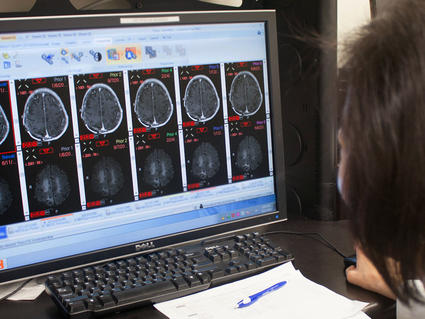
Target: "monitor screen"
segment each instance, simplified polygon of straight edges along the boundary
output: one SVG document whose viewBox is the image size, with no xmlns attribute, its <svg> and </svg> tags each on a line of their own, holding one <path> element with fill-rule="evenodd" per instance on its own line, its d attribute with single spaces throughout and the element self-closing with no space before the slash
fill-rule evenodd
<svg viewBox="0 0 425 319">
<path fill-rule="evenodd" d="M 280 94 L 277 58 L 276 29 L 273 11 L 226 11 L 156 14 L 123 14 L 14 18 L 0 20 L 0 232 L 0 283 L 7 282 L 147 251 L 205 237 L 286 219 Z"/>
</svg>

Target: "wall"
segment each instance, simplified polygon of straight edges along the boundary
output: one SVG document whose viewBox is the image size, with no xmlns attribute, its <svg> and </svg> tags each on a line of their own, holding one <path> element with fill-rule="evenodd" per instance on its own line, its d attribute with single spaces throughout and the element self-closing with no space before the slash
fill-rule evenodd
<svg viewBox="0 0 425 319">
<path fill-rule="evenodd" d="M 20 0 L 18 1 L 1 1 L 0 6 L 0 12 L 23 12 L 27 11 L 34 5 L 35 1 L 36 0 Z"/>
<path fill-rule="evenodd" d="M 366 23 L 370 20 L 371 16 L 369 0 L 338 0 L 337 16 L 338 32 L 337 36 L 338 42 L 338 66 L 341 66 L 343 62 L 343 55 L 341 50 L 341 46 L 350 36 L 358 27 Z"/>
</svg>

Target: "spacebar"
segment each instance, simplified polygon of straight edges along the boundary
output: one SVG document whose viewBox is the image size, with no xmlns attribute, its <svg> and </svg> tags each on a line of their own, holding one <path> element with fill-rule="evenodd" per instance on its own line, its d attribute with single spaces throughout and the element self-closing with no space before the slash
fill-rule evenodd
<svg viewBox="0 0 425 319">
<path fill-rule="evenodd" d="M 140 287 L 129 289 L 124 290 L 119 292 L 114 292 L 113 294 L 117 301 L 117 305 L 130 303 L 140 301 L 144 301 L 156 296 L 177 291 L 176 286 L 170 281 L 162 281 L 155 283 L 151 284 Z"/>
</svg>

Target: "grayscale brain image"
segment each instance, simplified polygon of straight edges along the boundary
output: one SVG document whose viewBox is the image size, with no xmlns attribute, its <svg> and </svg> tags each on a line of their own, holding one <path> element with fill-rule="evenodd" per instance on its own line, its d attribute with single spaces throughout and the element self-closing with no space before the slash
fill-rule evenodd
<svg viewBox="0 0 425 319">
<path fill-rule="evenodd" d="M 220 168 L 220 162 L 219 155 L 217 151 L 212 144 L 207 142 L 203 142 L 196 148 L 193 154 L 191 169 L 191 173 L 198 178 L 202 180 L 206 180 L 211 178 L 215 176 L 218 172 Z"/>
<path fill-rule="evenodd" d="M 255 114 L 261 106 L 263 99 L 263 97 L 260 86 L 256 78 L 251 72 L 247 71 L 242 71 L 233 79 L 230 90 L 229 99 L 232 105 L 233 110 L 240 116 L 249 116 Z"/>
<path fill-rule="evenodd" d="M 170 156 L 162 149 L 155 149 L 146 157 L 145 164 L 143 170 L 143 181 L 149 185 L 156 189 L 162 188 L 169 184 L 169 182 L 173 179 L 174 175 L 174 170 L 172 160 Z"/>
<path fill-rule="evenodd" d="M 206 75 L 195 75 L 189 82 L 186 88 L 184 99 L 184 106 L 187 114 L 192 120 L 200 122 L 205 122 L 212 119 L 216 114 L 220 107 L 220 99 L 216 89 L 212 81 Z"/>
<path fill-rule="evenodd" d="M 9 133 L 10 127 L 7 117 L 4 111 L 2 106 L 0 104 L 0 146 L 5 141 Z"/>
<path fill-rule="evenodd" d="M 146 80 L 142 83 L 137 91 L 135 101 L 134 110 L 140 123 L 145 126 L 151 128 L 156 128 L 165 125 L 170 119 L 173 113 L 173 104 L 169 93 L 165 85 L 157 79 L 151 78 Z"/>
<path fill-rule="evenodd" d="M 236 161 L 236 165 L 242 172 L 246 174 L 252 172 L 257 169 L 260 165 L 262 161 L 262 152 L 261 147 L 259 143 L 254 136 L 246 136 L 240 143 L 237 148 Z"/>
<path fill-rule="evenodd" d="M 24 107 L 23 116 L 23 125 L 30 136 L 37 141 L 48 142 L 59 139 L 65 132 L 68 126 L 68 116 L 63 103 L 59 96 L 55 92 L 48 88 L 38 88 L 28 98 Z"/>
<path fill-rule="evenodd" d="M 8 184 L 4 179 L 0 177 L 0 215 L 2 215 L 9 209 L 12 204 L 13 200 L 13 197 Z"/>
<path fill-rule="evenodd" d="M 86 127 L 92 132 L 96 134 L 108 134 L 113 132 L 120 126 L 123 116 L 123 112 L 118 98 L 114 91 L 107 85 L 102 83 L 97 83 L 90 87 L 84 96 L 81 109 L 81 117 Z"/>
<path fill-rule="evenodd" d="M 123 187 L 125 182 L 124 175 L 122 169 L 120 165 L 114 158 L 106 156 L 107 157 L 102 157 L 94 164 L 93 169 L 91 173 L 91 187 L 92 191 L 101 196 L 108 197 L 113 196 L 119 193 Z"/>
<path fill-rule="evenodd" d="M 48 164 L 37 174 L 34 192 L 34 196 L 37 201 L 44 204 L 50 208 L 63 204 L 68 197 L 70 193 L 71 189 L 68 177 L 64 171 L 56 165 L 52 164 Z"/>
</svg>

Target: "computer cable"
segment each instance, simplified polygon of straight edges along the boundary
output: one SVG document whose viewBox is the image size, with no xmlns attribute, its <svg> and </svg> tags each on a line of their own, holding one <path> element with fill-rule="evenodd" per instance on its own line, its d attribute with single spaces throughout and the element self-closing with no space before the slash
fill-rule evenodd
<svg viewBox="0 0 425 319">
<path fill-rule="evenodd" d="M 319 233 L 315 232 L 304 232 L 284 231 L 273 231 L 271 232 L 267 232 L 263 235 L 274 235 L 281 234 L 292 235 L 303 236 L 316 240 L 320 242 L 327 247 L 334 251 L 338 254 L 344 258 L 348 257 L 345 255 L 333 245 L 323 236 Z"/>
</svg>

